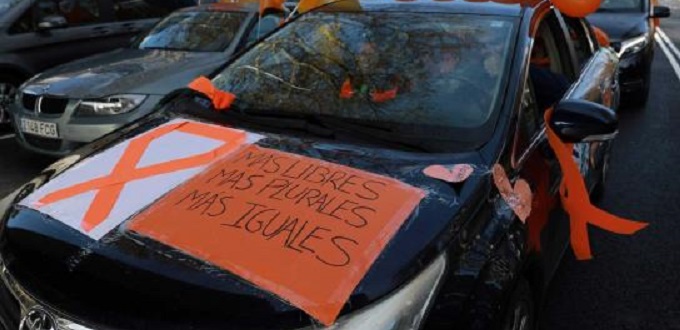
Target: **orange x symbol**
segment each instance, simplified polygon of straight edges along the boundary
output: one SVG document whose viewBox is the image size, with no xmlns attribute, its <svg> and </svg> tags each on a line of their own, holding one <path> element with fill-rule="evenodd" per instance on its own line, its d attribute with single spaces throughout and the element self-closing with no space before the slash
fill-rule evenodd
<svg viewBox="0 0 680 330">
<path fill-rule="evenodd" d="M 246 133 L 242 131 L 231 130 L 210 125 L 190 122 L 183 122 L 160 127 L 132 140 L 118 162 L 114 167 L 110 174 L 49 193 L 38 201 L 38 205 L 46 205 L 91 191 L 97 190 L 95 197 L 86 213 L 80 227 L 87 233 L 103 222 L 109 215 L 116 204 L 125 184 L 132 181 L 154 176 L 205 165 L 217 158 L 233 151 L 240 147 L 245 142 Z M 207 152 L 188 157 L 151 165 L 141 168 L 137 168 L 138 163 L 152 142 L 173 131 L 178 131 L 226 142 L 217 148 Z"/>
</svg>

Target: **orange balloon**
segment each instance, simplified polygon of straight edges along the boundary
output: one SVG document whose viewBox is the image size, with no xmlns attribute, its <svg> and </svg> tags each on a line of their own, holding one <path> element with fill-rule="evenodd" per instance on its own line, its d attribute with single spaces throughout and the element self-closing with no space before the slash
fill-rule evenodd
<svg viewBox="0 0 680 330">
<path fill-rule="evenodd" d="M 552 2 L 557 9 L 565 15 L 577 18 L 582 18 L 590 14 L 595 12 L 599 7 L 601 3 L 601 0 L 552 0 Z"/>
</svg>

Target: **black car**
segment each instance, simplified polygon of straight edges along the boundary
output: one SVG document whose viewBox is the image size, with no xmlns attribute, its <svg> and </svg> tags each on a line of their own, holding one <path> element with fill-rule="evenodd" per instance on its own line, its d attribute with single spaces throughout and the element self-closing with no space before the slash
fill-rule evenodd
<svg viewBox="0 0 680 330">
<path fill-rule="evenodd" d="M 128 45 L 132 37 L 149 28 L 160 18 L 176 9 L 195 4 L 194 0 L 175 0 L 171 1 L 151 0 L 128 1 L 122 0 L 0 0 L 0 124 L 6 124 L 10 119 L 6 112 L 13 99 L 19 85 L 27 79 L 48 68 L 101 52 Z"/>
<path fill-rule="evenodd" d="M 559 120 L 551 124 L 564 140 L 577 143 L 573 151 L 589 189 L 593 190 L 602 182 L 610 137 L 617 131 L 615 118 L 617 57 L 609 48 L 600 48 L 584 20 L 564 17 L 547 1 L 519 4 L 468 2 L 413 2 L 370 1 L 337 7 L 332 4 L 299 16 L 218 70 L 210 82 L 199 80 L 167 97 L 157 112 L 100 139 L 55 164 L 0 203 L 1 319 L 5 329 L 16 329 L 20 321 L 82 329 L 316 329 L 329 326 L 336 330 L 532 328 L 537 308 L 569 242 L 569 221 L 559 206 L 556 188 L 563 174 L 545 138 L 544 111 L 553 105 Z M 492 177 L 492 170 L 513 182 L 526 181 L 533 194 L 533 211 L 526 217 L 516 216 Z M 426 173 L 431 166 L 447 167 L 457 164 L 473 170 L 456 181 Z"/>
<path fill-rule="evenodd" d="M 654 56 L 654 36 L 659 18 L 670 17 L 670 8 L 663 6 L 654 5 L 652 0 L 604 0 L 597 12 L 586 17 L 590 23 L 606 32 L 610 39 L 611 45 L 618 53 L 620 57 L 620 78 L 622 99 L 625 103 L 637 106 L 643 106 L 647 102 L 650 84 L 651 67 Z"/>
</svg>

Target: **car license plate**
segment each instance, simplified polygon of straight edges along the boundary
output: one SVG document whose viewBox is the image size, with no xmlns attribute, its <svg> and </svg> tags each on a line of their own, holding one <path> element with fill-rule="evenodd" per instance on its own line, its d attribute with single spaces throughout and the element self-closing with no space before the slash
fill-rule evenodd
<svg viewBox="0 0 680 330">
<path fill-rule="evenodd" d="M 55 123 L 44 122 L 30 119 L 22 118 L 21 121 L 21 128 L 22 132 L 37 135 L 43 137 L 52 138 L 56 139 L 59 138 L 57 127 Z"/>
</svg>

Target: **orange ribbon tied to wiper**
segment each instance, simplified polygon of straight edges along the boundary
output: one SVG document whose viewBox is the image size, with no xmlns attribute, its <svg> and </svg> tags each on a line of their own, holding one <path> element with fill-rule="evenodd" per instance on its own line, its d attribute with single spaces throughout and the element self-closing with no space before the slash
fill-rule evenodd
<svg viewBox="0 0 680 330">
<path fill-rule="evenodd" d="M 200 76 L 190 83 L 187 87 L 206 96 L 211 100 L 213 105 L 217 111 L 228 111 L 235 100 L 236 99 L 236 95 L 219 89 L 213 85 L 211 80 L 203 76 Z"/>
<path fill-rule="evenodd" d="M 546 129 L 549 143 L 556 155 L 563 173 L 563 179 L 560 185 L 560 195 L 562 204 L 570 219 L 571 245 L 577 259 L 584 260 L 592 258 L 587 225 L 591 224 L 605 230 L 624 235 L 631 235 L 646 227 L 647 223 L 634 221 L 618 217 L 598 208 L 591 203 L 584 181 L 572 155 L 574 147 L 572 143 L 563 143 L 549 125 L 549 120 L 554 110 L 550 109 L 545 114 Z"/>
</svg>

